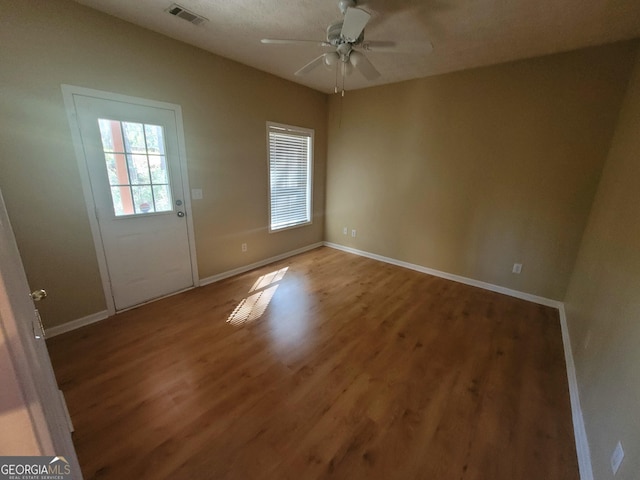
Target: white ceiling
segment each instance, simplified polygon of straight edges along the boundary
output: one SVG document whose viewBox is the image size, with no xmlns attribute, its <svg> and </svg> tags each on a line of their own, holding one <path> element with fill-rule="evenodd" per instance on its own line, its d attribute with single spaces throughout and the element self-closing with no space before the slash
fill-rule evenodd
<svg viewBox="0 0 640 480">
<path fill-rule="evenodd" d="M 366 80 L 357 71 L 346 78 L 345 89 L 352 90 L 378 84 L 389 83 L 553 53 L 640 36 L 640 0 L 360 0 L 359 6 L 373 14 L 365 32 L 365 40 L 394 40 L 401 46 L 410 46 L 430 39 L 435 49 L 428 54 L 366 52 L 367 56 L 382 75 L 374 83 Z M 176 0 L 180 5 L 210 20 L 197 27 L 164 11 L 175 0 L 75 0 L 80 3 L 225 57 L 324 92 L 333 92 L 336 74 L 321 67 L 301 78 L 293 73 L 326 50 L 316 46 L 264 45 L 259 42 L 261 38 L 325 39 L 327 25 L 342 18 L 336 0 Z"/>
</svg>

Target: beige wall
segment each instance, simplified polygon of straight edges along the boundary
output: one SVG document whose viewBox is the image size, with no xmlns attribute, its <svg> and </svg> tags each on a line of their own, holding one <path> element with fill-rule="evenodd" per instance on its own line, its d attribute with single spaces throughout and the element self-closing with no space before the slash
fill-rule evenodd
<svg viewBox="0 0 640 480">
<path fill-rule="evenodd" d="M 330 98 L 327 179 L 327 217 L 325 238 L 331 242 L 554 299 L 563 298 L 611 137 L 631 66 L 634 43 L 624 43 L 345 93 L 345 98 Z M 358 230 L 355 240 L 341 232 L 344 226 Z M 513 262 L 524 264 L 521 275 L 511 274 Z"/>
<path fill-rule="evenodd" d="M 211 54 L 66 0 L 0 0 L 1 19 L 0 30 L 0 181 L 32 288 L 46 288 L 51 295 L 41 306 L 45 324 L 50 327 L 105 309 L 105 304 L 60 86 L 64 83 L 179 104 L 183 107 L 190 187 L 204 189 L 204 200 L 194 201 L 194 216 L 199 272 L 202 278 L 323 240 L 326 142 L 326 99 L 325 95 Z M 314 221 L 311 226 L 274 234 L 268 234 L 266 144 L 265 124 L 267 120 L 315 128 Z M 248 242 L 249 252 L 241 254 L 241 242 Z"/>
<path fill-rule="evenodd" d="M 566 308 L 579 387 L 581 404 L 590 446 L 595 479 L 601 480 L 613 478 L 609 461 L 617 441 L 621 439 L 625 453 L 625 458 L 617 475 L 616 480 L 636 480 L 640 467 L 640 153 L 640 59 L 639 55 L 621 112 L 614 138 L 568 290 L 566 300 Z"/>
</svg>

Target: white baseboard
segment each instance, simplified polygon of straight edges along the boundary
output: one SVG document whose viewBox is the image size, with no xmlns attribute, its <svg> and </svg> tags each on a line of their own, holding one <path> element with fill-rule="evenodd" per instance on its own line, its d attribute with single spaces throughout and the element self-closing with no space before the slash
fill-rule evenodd
<svg viewBox="0 0 640 480">
<path fill-rule="evenodd" d="M 51 338 L 56 336 L 97 322 L 105 319 L 109 317 L 107 309 L 75 320 L 56 326 L 46 329 L 46 337 Z"/>
<path fill-rule="evenodd" d="M 241 273 L 299 254 L 322 246 L 324 242 L 319 242 L 291 251 L 251 264 L 241 267 L 209 277 L 200 280 L 200 286 L 204 286 Z M 66 333 L 105 319 L 109 316 L 107 309 L 99 312 L 49 328 L 46 331 L 47 338 L 51 338 L 61 334 Z"/>
<path fill-rule="evenodd" d="M 593 473 L 591 463 L 590 452 L 579 397 L 579 393 L 565 310 L 563 302 L 518 291 L 481 281 L 417 265 L 329 242 L 324 242 L 325 246 L 402 267 L 450 280 L 540 304 L 558 309 L 559 313 L 567 374 L 577 455 L 581 480 L 593 480 Z"/>
<path fill-rule="evenodd" d="M 227 278 L 273 263 L 314 249 L 323 246 L 324 242 L 319 242 L 294 250 L 250 264 L 241 267 L 208 277 L 200 279 L 200 286 L 203 286 L 220 281 Z"/>
<path fill-rule="evenodd" d="M 576 373 L 564 304 L 559 307 L 560 321 L 561 325 L 565 359 L 569 389 L 577 455 L 581 480 L 594 480 L 589 446 L 579 396 L 579 392 Z"/>
<path fill-rule="evenodd" d="M 503 294 L 535 303 L 556 308 L 559 308 L 562 302 L 555 300 L 542 297 L 519 291 L 477 280 L 433 269 L 419 265 L 410 263 L 379 255 L 329 242 L 324 242 L 325 246 L 387 263 L 443 278 L 468 285 Z"/>
</svg>

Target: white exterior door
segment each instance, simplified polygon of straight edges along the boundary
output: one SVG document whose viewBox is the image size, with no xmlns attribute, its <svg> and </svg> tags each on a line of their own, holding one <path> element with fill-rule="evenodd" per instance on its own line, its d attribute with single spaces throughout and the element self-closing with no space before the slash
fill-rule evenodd
<svg viewBox="0 0 640 480">
<path fill-rule="evenodd" d="M 178 123 L 174 109 L 139 104 L 74 93 L 72 97 L 88 175 L 115 311 L 122 310 L 194 286 L 195 278 L 189 235 L 183 173 L 178 138 Z"/>
<path fill-rule="evenodd" d="M 62 395 L 58 388 L 45 342 L 43 328 L 31 297 L 26 277 L 1 194 L 0 195 L 0 341 L 0 349 L 3 389 L 0 399 L 2 410 L 0 417 L 1 431 L 4 438 L 0 455 L 32 455 L 63 456 L 69 463 L 75 480 L 82 478 L 71 437 L 70 424 Z"/>
</svg>

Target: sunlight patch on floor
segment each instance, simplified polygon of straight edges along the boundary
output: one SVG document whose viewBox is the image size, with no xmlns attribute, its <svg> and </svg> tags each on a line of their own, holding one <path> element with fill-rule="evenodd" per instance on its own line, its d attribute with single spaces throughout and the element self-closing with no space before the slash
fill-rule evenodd
<svg viewBox="0 0 640 480">
<path fill-rule="evenodd" d="M 264 275 L 263 275 L 255 282 L 253 286 L 249 291 L 249 293 L 262 289 L 273 283 L 275 283 L 283 279 L 289 267 L 285 267 L 281 269 Z"/>
<path fill-rule="evenodd" d="M 289 267 L 285 267 L 281 269 L 261 276 L 254 284 L 249 291 L 249 295 L 241 300 L 241 301 L 226 321 L 233 326 L 240 326 L 258 319 L 263 315 L 278 287 L 277 283 L 283 279 Z"/>
</svg>

